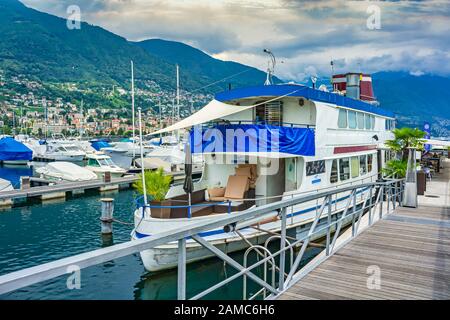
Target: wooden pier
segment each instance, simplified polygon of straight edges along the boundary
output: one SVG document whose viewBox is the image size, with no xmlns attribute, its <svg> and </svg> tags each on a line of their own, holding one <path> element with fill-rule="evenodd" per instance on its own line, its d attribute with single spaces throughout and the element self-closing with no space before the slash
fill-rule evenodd
<svg viewBox="0 0 450 320">
<path fill-rule="evenodd" d="M 419 208 L 398 207 L 393 213 L 389 214 L 342 247 L 303 276 L 275 298 L 285 300 L 312 299 L 450 299 L 450 160 L 445 160 L 443 171 L 427 183 L 427 190 L 424 196 L 419 196 Z"/>
<path fill-rule="evenodd" d="M 57 183 L 53 185 L 45 185 L 34 187 L 24 188 L 0 193 L 0 206 L 11 206 L 15 200 L 27 200 L 35 198 L 41 199 L 43 201 L 52 199 L 65 198 L 67 193 L 78 194 L 83 193 L 87 190 L 96 189 L 101 192 L 116 190 L 123 188 L 128 188 L 133 182 L 137 180 L 137 175 L 130 175 L 119 178 L 112 178 L 110 181 L 96 180 L 80 182 L 69 182 Z"/>
</svg>

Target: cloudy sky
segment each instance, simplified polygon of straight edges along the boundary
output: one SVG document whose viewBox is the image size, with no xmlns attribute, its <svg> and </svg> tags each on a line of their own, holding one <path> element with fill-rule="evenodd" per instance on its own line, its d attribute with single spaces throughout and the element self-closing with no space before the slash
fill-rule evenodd
<svg viewBox="0 0 450 320">
<path fill-rule="evenodd" d="M 221 59 L 236 61 L 265 69 L 267 60 L 262 51 L 264 47 L 271 49 L 277 58 L 276 74 L 285 79 L 301 81 L 310 75 L 330 77 L 330 60 L 334 59 L 336 71 L 352 71 L 373 72 L 391 70 L 407 71 L 415 75 L 429 73 L 450 76 L 450 0 L 410 1 L 357 1 L 252 0 L 49 0 L 20 0 L 25 4 L 36 9 L 67 18 L 67 8 L 71 5 L 79 5 L 83 20 L 105 28 L 130 40 L 141 40 L 151 38 L 160 38 L 185 42 Z"/>
</svg>

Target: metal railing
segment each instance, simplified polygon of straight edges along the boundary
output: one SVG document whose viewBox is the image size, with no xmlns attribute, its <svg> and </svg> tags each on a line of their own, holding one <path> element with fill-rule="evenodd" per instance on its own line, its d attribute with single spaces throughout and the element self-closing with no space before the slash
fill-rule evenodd
<svg viewBox="0 0 450 320">
<path fill-rule="evenodd" d="M 188 260 L 186 244 L 188 238 L 193 239 L 196 243 L 233 267 L 237 272 L 209 288 L 197 294 L 189 299 L 199 299 L 238 278 L 243 277 L 245 291 L 247 278 L 253 280 L 261 289 L 249 298 L 254 299 L 259 294 L 270 298 L 275 296 L 294 283 L 300 274 L 309 271 L 299 267 L 310 241 L 320 235 L 325 235 L 325 257 L 334 253 L 341 245 L 337 244 L 342 228 L 351 223 L 351 239 L 363 230 L 360 226 L 364 214 L 368 214 L 368 227 L 401 204 L 404 190 L 402 180 L 390 180 L 392 181 L 367 183 L 335 190 L 310 194 L 268 204 L 237 213 L 224 215 L 178 229 L 88 252 L 0 276 L 0 294 L 12 291 L 66 274 L 74 265 L 81 269 L 170 243 L 178 245 L 178 282 L 177 297 L 182 300 L 186 299 L 186 267 Z M 262 258 L 248 267 L 246 258 L 243 266 L 198 234 L 214 229 L 230 227 L 233 232 L 242 236 L 238 229 L 247 222 L 257 219 L 263 220 L 264 216 L 275 211 L 279 213 L 280 226 L 277 232 L 269 230 L 265 245 L 250 246 L 248 252 L 254 250 Z M 308 222 L 309 227 L 305 236 L 292 238 L 287 236 L 287 230 L 293 226 L 288 224 L 288 207 L 322 199 L 320 207 L 314 211 L 315 218 Z M 333 195 L 347 193 L 345 207 L 332 211 Z M 275 239 L 280 239 L 279 249 L 272 254 L 267 245 Z M 254 272 L 259 267 L 263 267 L 265 276 L 261 277 Z M 290 254 L 290 264 L 286 260 L 286 254 Z M 278 272 L 278 281 L 275 280 L 274 272 Z M 299 251 L 296 255 L 292 252 L 299 247 Z M 261 231 L 259 224 L 254 230 Z M 364 191 L 362 198 L 356 196 Z M 247 298 L 247 293 L 243 292 L 243 298 Z M 269 277 L 267 268 L 271 268 Z M 250 223 L 247 228 L 255 225 Z M 319 222 L 323 225 L 318 228 Z"/>
</svg>

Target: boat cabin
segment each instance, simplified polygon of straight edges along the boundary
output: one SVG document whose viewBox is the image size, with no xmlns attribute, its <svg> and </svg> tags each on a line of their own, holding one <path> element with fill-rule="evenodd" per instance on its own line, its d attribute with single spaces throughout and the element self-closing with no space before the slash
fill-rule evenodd
<svg viewBox="0 0 450 320">
<path fill-rule="evenodd" d="M 164 217 L 169 218 L 192 217 L 217 213 L 240 211 L 255 205 L 260 205 L 305 193 L 323 191 L 343 185 L 368 182 L 377 180 L 382 163 L 377 151 L 384 141 L 393 137 L 391 131 L 395 125 L 394 115 L 382 109 L 371 99 L 358 99 L 347 97 L 340 92 L 329 92 L 295 84 L 283 84 L 231 90 L 217 94 L 213 101 L 195 114 L 170 127 L 156 133 L 166 132 L 190 127 L 190 144 L 193 154 L 202 154 L 205 162 L 202 178 L 194 184 L 191 214 L 186 210 L 173 210 Z M 181 185 L 173 185 L 166 198 L 186 201 L 187 197 Z M 346 91 L 353 93 L 356 89 L 348 85 Z"/>
</svg>

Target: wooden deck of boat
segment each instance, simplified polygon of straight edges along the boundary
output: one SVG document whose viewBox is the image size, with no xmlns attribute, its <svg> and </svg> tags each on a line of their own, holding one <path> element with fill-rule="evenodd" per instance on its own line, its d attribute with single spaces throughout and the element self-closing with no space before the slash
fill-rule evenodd
<svg viewBox="0 0 450 320">
<path fill-rule="evenodd" d="M 393 213 L 388 215 L 363 232 L 340 249 L 279 296 L 278 299 L 286 300 L 309 299 L 450 299 L 450 161 L 446 160 L 444 171 L 427 184 L 426 196 L 419 196 L 419 208 L 400 207 Z M 374 270 L 379 271 L 380 280 L 379 287 L 373 285 Z"/>
</svg>

